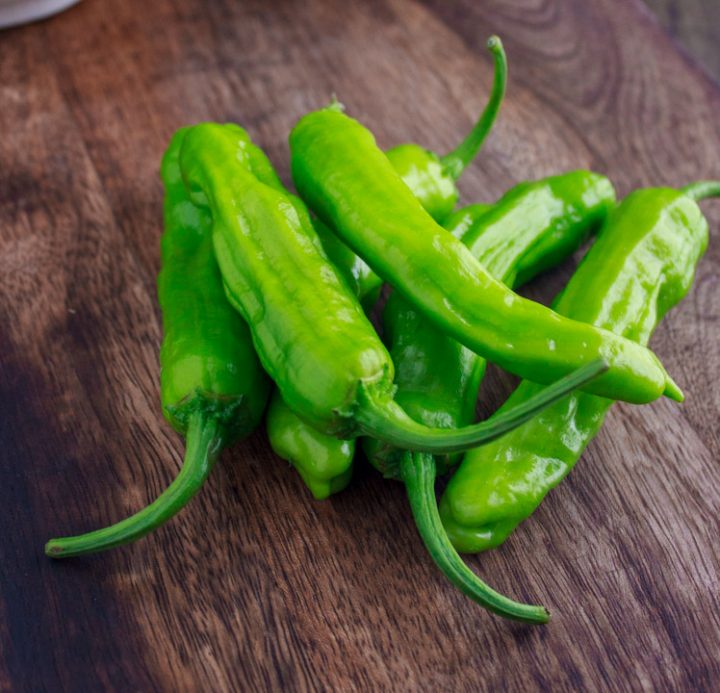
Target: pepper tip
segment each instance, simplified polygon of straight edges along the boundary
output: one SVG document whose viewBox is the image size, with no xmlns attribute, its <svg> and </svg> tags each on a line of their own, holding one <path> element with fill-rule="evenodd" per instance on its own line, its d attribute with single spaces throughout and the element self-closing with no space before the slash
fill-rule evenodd
<svg viewBox="0 0 720 693">
<path fill-rule="evenodd" d="M 683 402 L 685 398 L 684 394 L 680 387 L 676 384 L 672 378 L 668 374 L 665 387 L 663 394 L 670 399 L 677 402 Z"/>
</svg>

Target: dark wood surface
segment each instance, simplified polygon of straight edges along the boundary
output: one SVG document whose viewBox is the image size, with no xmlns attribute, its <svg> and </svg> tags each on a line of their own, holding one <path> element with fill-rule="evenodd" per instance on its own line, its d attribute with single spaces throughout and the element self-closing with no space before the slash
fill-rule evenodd
<svg viewBox="0 0 720 693">
<path fill-rule="evenodd" d="M 720 81 L 720 42 L 718 33 L 720 25 L 720 4 L 715 0 L 644 0 L 670 34 L 680 41 L 683 47 L 702 64 L 707 71 L 718 81 Z"/>
<path fill-rule="evenodd" d="M 162 216 L 158 161 L 174 128 L 208 118 L 246 125 L 288 179 L 286 134 L 299 115 L 336 95 L 375 131 L 384 146 L 414 140 L 443 151 L 458 140 L 484 102 L 491 77 L 483 40 L 493 31 L 504 37 L 511 65 L 508 98 L 484 154 L 462 182 L 465 201 L 490 200 L 521 179 L 586 165 L 610 174 L 622 194 L 641 184 L 679 185 L 699 177 L 720 177 L 720 91 L 674 44 L 640 0 L 495 0 L 484 2 L 381 0 L 372 3 L 88 0 L 54 20 L 0 33 L 0 549 L 0 690 L 252 690 L 256 689 L 475 690 L 717 690 L 719 678 L 720 354 L 720 202 L 705 203 L 713 235 L 691 296 L 660 326 L 652 345 L 689 396 L 682 407 L 665 400 L 642 408 L 618 405 L 574 472 L 502 549 L 468 560 L 490 583 L 507 594 L 548 604 L 555 620 L 543 629 L 507 624 L 468 602 L 440 579 L 416 536 L 401 487 L 361 468 L 350 490 L 327 502 L 313 502 L 292 469 L 271 455 L 262 431 L 225 454 L 202 494 L 175 521 L 131 548 L 56 564 L 41 553 L 47 537 L 96 528 L 140 508 L 169 482 L 181 462 L 182 442 L 162 420 L 158 403 L 159 316 L 155 290 Z M 535 284 L 529 294 L 547 301 L 573 271 L 571 263 Z M 496 377 L 486 401 L 497 402 L 509 383 Z"/>
</svg>

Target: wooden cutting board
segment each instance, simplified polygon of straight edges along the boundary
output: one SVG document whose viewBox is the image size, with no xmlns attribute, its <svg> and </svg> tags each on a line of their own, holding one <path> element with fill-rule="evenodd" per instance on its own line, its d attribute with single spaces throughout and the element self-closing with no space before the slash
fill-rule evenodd
<svg viewBox="0 0 720 693">
<path fill-rule="evenodd" d="M 550 626 L 531 628 L 495 619 L 446 585 L 424 552 L 400 487 L 361 467 L 350 489 L 328 502 L 313 501 L 292 469 L 271 454 L 262 431 L 225 453 L 203 493 L 174 522 L 132 547 L 85 559 L 52 563 L 41 551 L 49 536 L 89 530 L 123 517 L 149 502 L 176 474 L 184 446 L 159 415 L 157 354 L 161 335 L 155 287 L 161 227 L 160 156 L 175 127 L 203 120 L 237 121 L 247 127 L 288 180 L 287 133 L 300 114 L 325 103 L 333 93 L 375 131 L 383 147 L 412 140 L 444 152 L 456 143 L 484 104 L 492 75 L 484 39 L 494 31 L 503 37 L 511 63 L 508 97 L 485 151 L 461 183 L 465 201 L 493 200 L 518 180 L 589 166 L 611 176 L 621 194 L 641 185 L 680 185 L 700 177 L 720 177 L 720 90 L 668 40 L 639 0 L 494 0 L 487 2 L 380 0 L 372 3 L 88 0 L 53 20 L 0 34 L 0 690 L 506 689 L 711 690 L 719 681 L 720 351 L 720 202 L 704 202 L 713 236 L 690 297 L 661 324 L 652 345 L 689 397 L 682 407 L 666 400 L 644 407 L 616 406 L 576 470 L 502 549 L 468 561 L 494 587 L 517 598 L 543 602 L 555 616 Z M 548 301 L 571 275 L 572 262 L 532 285 L 529 295 Z M 486 414 L 509 391 L 511 379 L 496 375 L 486 388 L 480 410 Z"/>
</svg>

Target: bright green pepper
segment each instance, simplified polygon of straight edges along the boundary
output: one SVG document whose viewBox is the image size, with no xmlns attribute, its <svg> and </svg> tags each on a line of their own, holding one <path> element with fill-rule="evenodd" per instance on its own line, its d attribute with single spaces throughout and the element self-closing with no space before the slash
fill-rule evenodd
<svg viewBox="0 0 720 693">
<path fill-rule="evenodd" d="M 456 183 L 469 163 L 476 157 L 495 121 L 505 94 L 507 79 L 507 61 L 500 39 L 493 35 L 488 41 L 487 46 L 493 56 L 494 64 L 494 81 L 489 100 L 482 114 L 469 134 L 457 148 L 442 157 L 415 144 L 406 144 L 397 146 L 389 150 L 386 154 L 393 167 L 428 213 L 436 220 L 443 220 L 448 217 L 457 203 L 459 196 Z"/>
<path fill-rule="evenodd" d="M 449 231 L 452 235 L 461 240 L 470 228 L 475 224 L 492 208 L 492 204 L 482 203 L 474 203 L 458 210 L 446 218 L 443 222 L 444 228 Z"/>
<path fill-rule="evenodd" d="M 480 117 L 464 140 L 452 151 L 442 157 L 416 144 L 411 143 L 399 145 L 388 150 L 386 154 L 392 165 L 420 203 L 434 219 L 441 221 L 451 213 L 457 202 L 459 194 L 456 184 L 466 167 L 478 154 L 496 119 L 505 94 L 507 79 L 507 60 L 501 41 L 496 35 L 488 40 L 487 46 L 493 57 L 494 67 L 494 82 L 489 99 Z M 331 260 L 348 279 L 353 290 L 367 308 L 371 308 L 376 300 L 383 282 L 379 276 L 335 234 L 319 221 L 316 229 Z"/>
<path fill-rule="evenodd" d="M 344 440 L 324 434 L 307 424 L 288 407 L 276 391 L 271 398 L 266 417 L 266 424 L 269 441 L 274 452 L 280 457 L 292 463 L 315 498 L 321 500 L 344 489 L 351 479 L 353 462 L 355 453 L 355 440 Z M 461 210 L 452 217 L 454 226 L 461 222 L 464 226 L 471 219 L 477 219 L 482 211 L 490 210 L 491 205 L 475 204 L 465 212 Z M 355 257 L 354 253 L 338 240 L 347 253 Z"/>
<path fill-rule="evenodd" d="M 403 144 L 389 150 L 386 155 L 413 193 L 434 218 L 441 220 L 452 210 L 459 196 L 455 183 L 468 163 L 476 156 L 496 118 L 505 93 L 507 74 L 506 56 L 499 38 L 492 36 L 487 45 L 494 58 L 494 84 L 489 100 L 481 116 L 467 137 L 453 152 L 441 157 L 415 144 Z M 314 429 L 293 413 L 280 396 L 273 396 L 268 407 L 266 426 L 271 447 L 278 456 L 291 462 L 299 472 L 315 498 L 322 499 L 345 488 L 350 479 L 355 447 L 354 440 L 339 440 Z M 326 226 L 318 218 L 313 223 L 329 258 L 342 273 L 367 313 L 375 306 L 382 284 L 382 279 Z"/>
<path fill-rule="evenodd" d="M 613 211 L 595 243 L 554 305 L 556 310 L 564 315 L 609 329 L 645 345 L 661 318 L 685 296 L 691 286 L 696 266 L 706 247 L 708 238 L 707 223 L 694 199 L 720 194 L 720 184 L 701 183 L 686 187 L 685 194 L 669 189 L 644 189 L 633 192 Z M 613 401 L 576 391 L 499 441 L 469 452 L 448 485 L 441 502 L 441 517 L 455 548 L 465 552 L 478 552 L 501 544 L 520 522 L 534 511 L 548 492 L 566 476 L 601 426 Z M 524 380 L 503 406 L 511 408 L 531 396 L 539 386 Z"/>
<path fill-rule="evenodd" d="M 344 439 L 323 433 L 303 421 L 283 400 L 280 392 L 276 389 L 271 398 L 266 417 L 266 428 L 269 441 L 273 450 L 279 457 L 292 463 L 315 498 L 321 500 L 346 488 L 352 477 L 352 465 L 355 453 L 356 443 L 355 439 Z"/>
<path fill-rule="evenodd" d="M 314 211 L 383 277 L 438 326 L 467 347 L 513 373 L 540 382 L 547 382 L 599 357 L 605 359 L 609 367 L 606 373 L 584 387 L 592 393 L 638 403 L 650 402 L 664 394 L 679 400 L 683 396 L 653 353 L 646 348 L 600 328 L 565 318 L 538 303 L 519 297 L 485 270 L 468 248 L 432 220 L 399 177 L 367 129 L 332 106 L 309 114 L 301 119 L 290 135 L 292 177 L 299 192 Z"/>
<path fill-rule="evenodd" d="M 434 429 L 416 423 L 393 400 L 393 367 L 391 359 L 352 293 L 322 251 L 308 215 L 299 212 L 300 200 L 275 187 L 266 185 L 253 175 L 252 159 L 247 152 L 255 146 L 240 144 L 248 135 L 238 136 L 239 128 L 205 123 L 188 130 L 181 149 L 180 162 L 183 176 L 194 203 L 211 208 L 214 248 L 228 297 L 247 321 L 260 362 L 279 387 L 284 400 L 309 423 L 324 432 L 348 439 L 364 433 L 410 449 L 433 451 L 462 450 L 506 432 L 581 382 L 586 382 L 604 369 L 604 362 L 595 363 L 546 389 L 540 397 L 486 426 L 484 422 L 456 430 Z"/>
<path fill-rule="evenodd" d="M 249 434 L 258 424 L 268 398 L 270 384 L 255 354 L 247 325 L 226 300 L 222 281 L 212 248 L 210 214 L 190 202 L 181 178 L 178 157 L 185 130 L 179 130 L 172 139 L 162 161 L 161 174 L 165 188 L 164 211 L 165 231 L 162 238 L 162 268 L 158 281 L 159 298 L 163 313 L 164 336 L 160 354 L 161 370 L 161 396 L 164 415 L 174 428 L 187 437 L 187 449 L 183 466 L 177 478 L 152 504 L 136 514 L 112 526 L 80 536 L 51 540 L 46 547 L 47 554 L 57 558 L 99 551 L 130 542 L 143 536 L 175 515 L 202 486 L 222 448 Z"/>
<path fill-rule="evenodd" d="M 446 224 L 471 251 L 473 255 L 494 278 L 516 288 L 575 252 L 591 232 L 598 229 L 614 205 L 615 195 L 611 182 L 604 176 L 589 171 L 573 171 L 568 173 L 518 185 L 507 192 L 494 206 L 474 205 L 468 210 L 459 210 Z M 485 369 L 486 361 L 440 330 L 398 292 L 393 292 L 386 303 L 383 315 L 384 334 L 395 368 L 396 400 L 412 418 L 430 427 L 455 427 L 473 420 L 479 384 Z M 382 471 L 385 459 L 390 453 L 385 445 L 376 440 L 364 439 L 363 447 L 369 460 Z M 436 457 L 442 471 L 449 467 L 450 459 Z"/>
<path fill-rule="evenodd" d="M 524 183 L 508 192 L 493 208 L 477 205 L 453 215 L 447 225 L 465 241 L 471 241 L 473 254 L 492 275 L 505 282 L 527 280 L 550 265 L 558 263 L 578 248 L 588 235 L 600 225 L 615 199 L 611 183 L 602 176 L 582 170 L 529 184 Z M 396 400 L 416 420 L 431 426 L 456 427 L 473 421 L 480 381 L 485 369 L 485 360 L 440 331 L 396 291 L 388 299 L 383 316 L 385 337 L 396 369 Z M 454 462 L 454 457 L 404 453 L 385 449 L 379 441 L 364 439 L 363 448 L 371 462 L 382 471 L 405 482 L 418 529 L 429 552 L 444 575 L 467 595 L 497 613 L 534 622 L 544 622 L 549 618 L 545 609 L 510 606 L 476 577 L 462 562 L 442 527 L 435 502 L 434 482 L 437 466 L 442 473 Z M 528 215 L 527 197 L 543 196 L 549 207 L 538 207 Z M 519 210 L 526 221 L 523 225 L 512 224 Z M 583 214 L 577 210 L 582 203 Z"/>
</svg>

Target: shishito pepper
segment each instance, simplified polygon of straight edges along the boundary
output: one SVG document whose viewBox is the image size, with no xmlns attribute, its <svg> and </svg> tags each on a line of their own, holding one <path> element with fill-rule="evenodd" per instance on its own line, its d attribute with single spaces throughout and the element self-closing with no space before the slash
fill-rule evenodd
<svg viewBox="0 0 720 693">
<path fill-rule="evenodd" d="M 275 453 L 280 457 L 292 463 L 315 498 L 320 500 L 345 489 L 351 478 L 356 445 L 354 439 L 347 440 L 324 434 L 305 422 L 290 409 L 276 389 L 271 398 L 266 417 L 266 425 L 269 441 Z M 475 219 L 480 216 L 480 212 L 489 210 L 491 205 L 475 204 L 466 212 L 461 210 L 452 218 L 452 224 L 460 229 L 466 229 L 469 219 Z M 412 411 L 407 411 L 413 418 L 417 418 Z M 400 375 L 396 372 L 396 385 Z M 352 253 L 346 245 L 347 253 Z M 395 301 L 391 297 L 390 306 Z M 390 308 L 386 307 L 385 316 Z"/>
<path fill-rule="evenodd" d="M 268 439 L 273 450 L 279 457 L 291 463 L 315 498 L 321 500 L 346 488 L 352 477 L 352 468 L 356 447 L 355 439 L 346 439 L 321 432 L 300 418 L 284 401 L 279 391 L 275 390 L 272 395 L 266 416 L 266 428 Z"/>
<path fill-rule="evenodd" d="M 663 316 L 687 294 L 691 286 L 697 264 L 708 243 L 708 225 L 695 201 L 707 196 L 720 194 L 720 184 L 703 182 L 688 186 L 681 192 L 666 188 L 638 190 L 632 193 L 612 212 L 598 238 L 565 289 L 556 300 L 555 309 L 562 314 L 603 327 L 643 344 L 648 342 L 654 329 Z M 449 483 L 441 502 L 441 517 L 454 546 L 463 552 L 477 552 L 500 545 L 516 527 L 535 510 L 547 493 L 569 473 L 587 445 L 599 430 L 613 401 L 576 391 L 499 441 L 469 452 Z M 538 390 L 536 384 L 524 380 L 503 406 L 511 409 Z"/>
<path fill-rule="evenodd" d="M 305 115 L 294 128 L 290 137 L 292 175 L 298 190 L 310 207 L 384 279 L 398 290 L 441 329 L 472 350 L 517 375 L 545 383 L 599 357 L 607 361 L 608 371 L 584 387 L 591 393 L 637 403 L 649 402 L 665 394 L 680 401 L 682 394 L 652 352 L 638 344 L 591 325 L 566 318 L 541 305 L 520 297 L 490 275 L 460 241 L 434 222 L 398 176 L 368 130 L 333 106 Z"/>
<path fill-rule="evenodd" d="M 560 176 L 521 185 L 511 190 L 492 208 L 477 206 L 458 212 L 447 224 L 465 242 L 471 244 L 473 254 L 493 276 L 514 286 L 528 280 L 549 266 L 558 263 L 578 248 L 585 238 L 601 224 L 614 201 L 614 189 L 606 177 L 589 172 L 575 171 Z M 395 291 L 388 300 L 383 315 L 385 339 L 396 368 L 396 399 L 413 418 L 428 425 L 450 427 L 464 426 L 474 419 L 479 384 L 485 369 L 485 360 L 441 332 L 402 296 Z M 443 456 L 387 450 L 379 441 L 364 439 L 363 447 L 370 461 L 386 475 L 404 482 L 417 527 L 430 554 L 444 575 L 464 593 L 490 610 L 508 617 L 535 622 L 545 622 L 549 614 L 541 607 L 519 606 L 491 590 L 462 562 L 442 526 L 435 499 L 434 483 L 437 469 L 444 472 L 455 459 Z M 545 203 L 527 215 L 528 198 Z M 511 222 L 519 215 L 526 221 L 521 226 Z"/>
<path fill-rule="evenodd" d="M 518 185 L 508 191 L 494 206 L 475 205 L 452 216 L 446 225 L 470 250 L 472 254 L 493 277 L 511 287 L 518 287 L 548 268 L 557 265 L 575 251 L 590 234 L 598 229 L 614 205 L 615 195 L 612 183 L 604 176 L 590 171 L 574 171 Z M 440 330 L 398 292 L 393 292 L 387 301 L 383 314 L 384 337 L 395 367 L 395 399 L 412 418 L 427 425 L 437 427 L 454 427 L 473 420 L 479 385 L 485 369 L 485 360 Z M 384 464 L 393 457 L 386 444 L 365 438 L 363 447 L 370 461 L 382 471 L 388 472 Z M 442 470 L 447 467 L 447 460 L 437 457 Z"/>
<path fill-rule="evenodd" d="M 408 449 L 446 452 L 465 449 L 506 432 L 561 395 L 605 370 L 604 362 L 594 362 L 543 391 L 538 398 L 494 421 L 490 428 L 484 422 L 458 430 L 433 429 L 414 422 L 393 400 L 393 365 L 388 354 L 352 293 L 324 254 L 308 215 L 302 213 L 299 199 L 258 179 L 253 172 L 252 144 L 246 145 L 247 135 L 238 136 L 239 128 L 205 123 L 188 130 L 179 155 L 183 177 L 194 202 L 211 209 L 215 253 L 230 301 L 248 322 L 259 361 L 278 386 L 285 401 L 309 423 L 324 432 L 346 438 L 367 434 Z"/>
<path fill-rule="evenodd" d="M 258 423 L 268 399 L 270 383 L 255 354 L 247 325 L 226 300 L 221 277 L 213 252 L 210 214 L 190 201 L 180 174 L 179 153 L 185 130 L 180 130 L 173 137 L 161 163 L 161 176 L 165 187 L 164 208 L 164 233 L 162 239 L 162 267 L 158 280 L 159 299 L 163 314 L 163 340 L 160 354 L 161 372 L 161 397 L 163 413 L 172 426 L 187 437 L 187 449 L 182 469 L 170 486 L 151 504 L 136 514 L 112 526 L 83 535 L 50 540 L 45 548 L 48 555 L 58 558 L 105 550 L 140 538 L 175 515 L 202 486 L 222 448 L 252 432 Z"/>
<path fill-rule="evenodd" d="M 487 41 L 487 46 L 492 55 L 494 64 L 494 77 L 492 89 L 486 105 L 480 117 L 463 141 L 452 151 L 442 156 L 413 143 L 402 144 L 389 149 L 386 154 L 393 167 L 420 203 L 435 220 L 442 221 L 452 212 L 459 198 L 459 193 L 456 184 L 466 167 L 478 154 L 496 119 L 505 94 L 507 79 L 507 61 L 501 40 L 495 35 Z M 370 308 L 375 301 L 383 281 L 362 258 L 355 254 L 343 241 L 320 221 L 315 227 L 331 260 L 346 275 L 355 294 Z"/>
<path fill-rule="evenodd" d="M 490 97 L 482 114 L 469 134 L 456 149 L 442 157 L 415 144 L 402 144 L 387 151 L 388 158 L 415 196 L 434 218 L 441 220 L 453 209 L 459 196 L 455 183 L 467 165 L 478 153 L 496 118 L 505 93 L 508 63 L 499 37 L 491 37 L 487 43 L 494 60 L 494 81 Z M 267 432 L 271 446 L 276 454 L 294 465 L 315 498 L 322 499 L 345 488 L 350 479 L 355 451 L 355 442 L 326 435 L 307 424 L 290 409 L 276 391 L 270 401 L 266 421 Z M 377 299 L 383 280 L 320 220 L 316 218 L 313 223 L 329 258 L 341 272 L 367 312 L 371 310 Z M 469 214 L 477 214 L 480 205 L 475 205 Z"/>
</svg>

